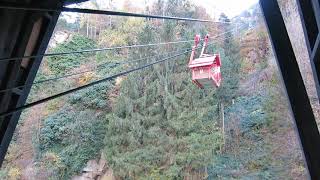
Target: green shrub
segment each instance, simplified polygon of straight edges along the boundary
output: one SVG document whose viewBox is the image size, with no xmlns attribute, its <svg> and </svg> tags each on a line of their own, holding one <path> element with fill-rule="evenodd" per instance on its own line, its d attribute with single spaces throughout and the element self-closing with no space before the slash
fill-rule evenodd
<svg viewBox="0 0 320 180">
<path fill-rule="evenodd" d="M 45 120 L 40 132 L 40 151 L 43 157 L 46 153 L 50 152 L 54 153 L 58 157 L 59 161 L 55 174 L 63 179 L 68 179 L 72 175 L 79 173 L 89 159 L 95 158 L 99 155 L 100 149 L 104 147 L 103 142 L 106 130 L 105 126 L 105 122 L 101 116 L 96 114 L 96 112 L 88 110 L 84 111 L 78 111 L 69 107 L 63 107 L 62 110 L 50 116 Z"/>
<path fill-rule="evenodd" d="M 245 134 L 251 134 L 259 133 L 255 130 L 259 129 L 265 125 L 267 125 L 268 121 L 264 107 L 264 103 L 265 99 L 264 96 L 261 96 L 257 95 L 255 96 L 246 96 L 237 98 L 234 104 L 227 109 L 226 112 L 227 116 L 226 117 L 226 122 L 235 117 L 236 117 L 240 120 L 240 124 L 241 132 Z"/>
<path fill-rule="evenodd" d="M 93 53 L 77 53 L 73 54 L 63 55 L 58 56 L 54 56 L 48 57 L 47 63 L 48 62 L 49 69 L 55 74 L 64 74 L 73 69 L 78 67 L 85 62 L 88 62 L 89 58 L 93 56 L 95 54 Z M 96 43 L 94 41 L 87 38 L 83 36 L 78 35 L 74 35 L 71 40 L 65 43 L 60 44 L 51 51 L 50 53 L 59 53 L 75 51 L 79 51 L 88 49 L 92 49 L 96 47 Z"/>
<path fill-rule="evenodd" d="M 109 106 L 107 99 L 108 91 L 113 87 L 112 82 L 108 81 L 96 85 L 92 87 L 84 89 L 73 94 L 69 97 L 69 103 L 73 104 L 77 104 L 78 107 L 96 109 L 108 108 Z"/>
</svg>

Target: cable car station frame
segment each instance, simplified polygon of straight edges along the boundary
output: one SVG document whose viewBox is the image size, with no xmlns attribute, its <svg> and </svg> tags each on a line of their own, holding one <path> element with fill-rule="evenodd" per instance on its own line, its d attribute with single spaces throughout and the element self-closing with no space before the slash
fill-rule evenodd
<svg viewBox="0 0 320 180">
<path fill-rule="evenodd" d="M 291 107 L 302 149 L 304 153 L 305 161 L 309 171 L 310 179 L 320 180 L 320 136 L 315 118 L 301 74 L 285 25 L 277 0 L 260 0 L 260 5 L 264 15 L 266 25 L 268 29 L 270 39 L 273 47 L 273 51 L 279 67 L 283 80 Z M 311 64 L 318 94 L 319 96 L 319 86 L 318 75 L 320 71 L 315 64 L 319 64 L 320 55 L 319 52 L 319 41 L 320 37 L 319 32 L 319 20 L 320 17 L 319 0 L 297 0 L 297 1 L 306 39 L 308 49 L 311 59 Z"/>
<path fill-rule="evenodd" d="M 288 97 L 297 129 L 309 174 L 311 179 L 320 180 L 320 137 L 316 122 L 302 77 L 292 47 L 277 0 L 260 0 L 260 5 L 265 19 L 265 23 L 268 30 L 273 49 Z M 63 9 L 64 5 L 87 1 L 85 0 L 66 0 L 62 2 L 61 0 L 34 0 L 30 1 L 24 0 L 19 1 L 16 5 L 14 0 L 0 0 L 0 6 L 20 7 L 21 3 L 25 3 L 29 2 L 28 7 L 47 7 L 48 11 L 25 11 L 0 9 L 0 20 L 1 24 L 0 29 L 0 58 L 11 57 L 18 57 L 32 55 L 39 55 L 44 54 L 60 14 L 60 11 L 49 11 L 51 9 Z M 297 2 L 304 32 L 312 69 L 317 91 L 319 98 L 320 92 L 319 80 L 320 72 L 320 0 L 296 0 Z M 35 58 L 26 58 L 15 61 L 0 62 L 0 89 L 5 89 L 25 84 L 32 84 L 40 65 L 42 57 Z M 3 161 L 22 111 L 19 111 L 4 117 L 0 117 L 0 166 Z M 0 93 L 0 113 L 19 107 L 23 106 L 26 102 L 31 86 L 24 86 L 23 88 Z"/>
</svg>

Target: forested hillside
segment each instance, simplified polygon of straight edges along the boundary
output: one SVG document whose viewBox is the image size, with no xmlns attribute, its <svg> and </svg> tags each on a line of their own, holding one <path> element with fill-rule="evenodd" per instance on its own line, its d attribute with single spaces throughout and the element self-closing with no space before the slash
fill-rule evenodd
<svg viewBox="0 0 320 180">
<path fill-rule="evenodd" d="M 112 17 L 93 15 L 81 15 L 75 23 L 69 23 L 62 17 L 55 30 L 55 34 L 67 34 L 61 43 L 54 38 L 48 51 L 53 53 L 96 48 L 186 40 L 192 40 L 195 34 L 210 34 L 212 44 L 208 47 L 209 53 L 219 53 L 222 60 L 222 74 L 223 78 L 221 87 L 210 89 L 199 89 L 191 82 L 191 74 L 187 66 L 190 54 L 186 54 L 142 70 L 94 86 L 36 107 L 24 112 L 0 175 L 1 179 L 151 179 L 304 179 L 306 172 L 283 87 L 282 88 L 259 7 L 255 6 L 232 20 L 222 13 L 219 22 L 233 22 L 216 24 L 120 17 Z M 193 41 L 188 43 L 170 44 L 136 48 L 130 48 L 45 58 L 37 75 L 36 81 L 75 73 L 79 75 L 35 85 L 28 100 L 33 101 L 130 69 L 151 63 L 191 48 Z M 186 0 L 159 0 L 144 9 L 139 9 L 128 1 L 123 4 L 122 11 L 156 14 L 207 19 L 211 18 L 203 7 L 199 7 Z M 98 3 L 93 1 L 86 5 L 101 9 Z M 109 9 L 116 9 L 112 2 L 108 2 Z"/>
</svg>

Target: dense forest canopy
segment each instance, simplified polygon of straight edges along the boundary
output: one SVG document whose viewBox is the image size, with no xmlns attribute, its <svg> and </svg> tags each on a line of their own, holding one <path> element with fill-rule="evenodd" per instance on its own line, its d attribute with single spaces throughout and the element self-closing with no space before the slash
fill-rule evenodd
<svg viewBox="0 0 320 180">
<path fill-rule="evenodd" d="M 117 179 L 275 179 L 304 177 L 305 171 L 299 148 L 296 142 L 288 109 L 277 74 L 271 60 L 269 44 L 266 31 L 262 24 L 260 10 L 255 6 L 242 16 L 230 19 L 223 12 L 218 19 L 221 23 L 216 24 L 179 21 L 91 15 L 80 15 L 75 23 L 69 23 L 61 18 L 54 33 L 66 34 L 65 40 L 50 47 L 47 52 L 64 52 L 96 48 L 186 40 L 192 40 L 195 34 L 211 35 L 208 52 L 220 54 L 222 61 L 222 84 L 219 88 L 199 89 L 192 83 L 190 71 L 187 66 L 189 53 L 164 62 L 94 86 L 50 102 L 41 107 L 42 111 L 37 119 L 39 126 L 32 130 L 31 145 L 33 178 L 69 179 L 79 176 L 87 177 L 91 161 L 104 165 L 102 171 L 91 176 L 110 177 Z M 35 85 L 28 101 L 37 100 L 43 96 L 47 96 L 103 78 L 126 70 L 148 64 L 190 48 L 194 42 L 136 48 L 118 49 L 110 51 L 51 57 L 44 59 L 36 80 L 41 80 L 51 77 L 93 69 L 94 71 L 50 83 Z M 142 10 L 148 14 L 210 19 L 204 8 L 196 5 L 187 0 L 159 0 Z M 7 157 L 7 166 L 0 171 L 0 176 L 7 179 L 25 177 L 26 173 L 14 156 L 20 152 L 18 140 L 22 138 L 18 134 L 10 149 L 11 156 Z M 122 10 L 130 12 L 139 12 L 132 2 L 126 1 Z M 120 63 L 150 56 L 145 60 L 122 64 Z M 92 1 L 90 6 L 100 9 L 98 2 Z M 108 1 L 109 9 L 116 9 L 112 1 Z M 34 121 L 24 116 L 21 122 Z M 289 144 L 283 136 L 293 140 Z M 29 114 L 36 113 L 30 110 Z"/>
</svg>

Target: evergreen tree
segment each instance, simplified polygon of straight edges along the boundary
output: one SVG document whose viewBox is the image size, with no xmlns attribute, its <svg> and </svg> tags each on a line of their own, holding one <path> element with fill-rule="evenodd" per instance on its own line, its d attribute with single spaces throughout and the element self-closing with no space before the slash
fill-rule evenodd
<svg viewBox="0 0 320 180">
<path fill-rule="evenodd" d="M 123 177 L 138 178 L 151 176 L 161 178 L 181 178 L 192 174 L 196 172 L 203 172 L 203 169 L 210 164 L 216 155 L 221 143 L 221 131 L 218 126 L 217 107 L 217 103 L 214 90 L 203 91 L 198 89 L 192 84 L 190 75 L 187 69 L 188 56 L 183 56 L 174 61 L 166 62 L 128 76 L 126 78 L 121 85 L 120 93 L 112 113 L 107 116 L 108 121 L 105 152 L 113 170 L 118 176 Z M 158 30 L 149 20 L 139 37 L 139 43 L 153 42 L 158 39 L 166 41 L 175 41 L 175 35 L 178 31 L 183 36 L 187 36 L 190 32 L 194 31 L 193 26 L 188 26 L 184 24 L 176 24 L 176 22 L 165 22 Z M 140 49 L 137 55 L 142 55 L 159 54 L 177 49 L 181 49 L 182 46 L 167 46 L 158 49 L 150 48 Z M 184 1 L 170 1 L 166 6 L 168 14 L 180 13 L 177 9 L 183 9 Z"/>
<path fill-rule="evenodd" d="M 237 43 L 234 39 L 232 29 L 229 18 L 223 13 L 220 16 L 219 21 L 223 22 L 224 23 L 220 26 L 223 31 L 221 32 L 224 33 L 223 43 L 222 48 L 223 46 L 223 53 L 221 50 L 222 56 L 222 67 L 221 71 L 222 73 L 222 78 L 223 78 L 221 87 L 218 90 L 217 95 L 222 102 L 230 102 L 231 99 L 235 98 L 236 94 L 239 84 L 240 74 L 239 76 L 240 64 L 241 58 L 239 53 L 240 49 Z"/>
</svg>

